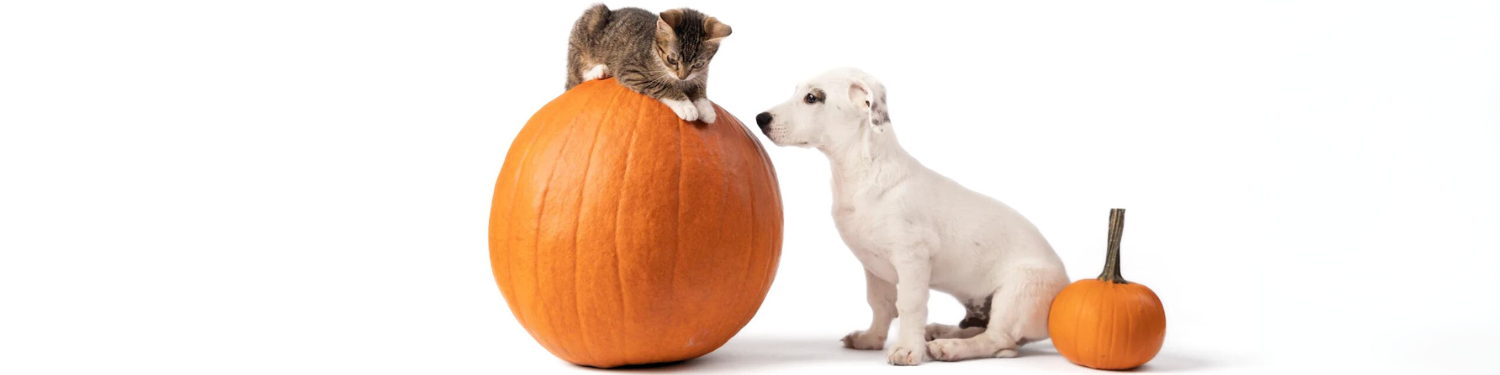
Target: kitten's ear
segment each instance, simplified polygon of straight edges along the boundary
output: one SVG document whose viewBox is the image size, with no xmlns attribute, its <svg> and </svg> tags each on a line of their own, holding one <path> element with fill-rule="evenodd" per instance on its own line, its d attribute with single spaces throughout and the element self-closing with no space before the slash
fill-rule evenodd
<svg viewBox="0 0 1500 375">
<path fill-rule="evenodd" d="M 674 30 L 680 22 L 682 17 L 682 11 L 674 9 L 660 13 L 656 25 L 656 34 L 658 42 L 665 44 L 675 40 L 676 36 Z"/>
<path fill-rule="evenodd" d="M 658 18 L 656 25 L 656 33 L 659 39 L 667 38 L 671 38 L 674 34 L 672 26 L 667 23 L 664 18 Z"/>
<path fill-rule="evenodd" d="M 732 34 L 732 28 L 728 25 L 720 22 L 714 17 L 708 17 L 704 22 L 704 28 L 708 41 L 717 41 Z"/>
<path fill-rule="evenodd" d="M 851 82 L 849 89 L 849 100 L 859 109 L 866 112 L 869 117 L 870 123 L 877 126 L 885 124 L 890 121 L 888 113 L 886 109 L 886 98 L 883 86 L 878 83 L 871 84 L 859 79 L 857 79 Z"/>
<path fill-rule="evenodd" d="M 681 9 L 673 9 L 664 11 L 659 14 L 658 25 L 659 30 L 664 27 L 668 30 L 677 28 L 681 23 L 684 17 L 684 11 Z"/>
</svg>

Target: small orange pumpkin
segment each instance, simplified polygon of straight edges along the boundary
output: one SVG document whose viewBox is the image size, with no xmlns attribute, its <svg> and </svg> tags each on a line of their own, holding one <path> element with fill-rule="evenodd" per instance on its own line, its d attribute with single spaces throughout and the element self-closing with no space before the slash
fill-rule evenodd
<svg viewBox="0 0 1500 375">
<path fill-rule="evenodd" d="M 1120 274 L 1119 247 L 1124 221 L 1124 209 L 1111 209 L 1106 263 L 1102 274 L 1096 279 L 1081 280 L 1070 285 L 1060 292 L 1051 305 L 1048 323 L 1051 337 L 1057 350 L 1070 361 L 1076 364 L 1096 369 L 1117 370 L 1131 369 L 1144 364 L 1156 356 L 1164 341 L 1166 323 L 1164 310 L 1160 300 L 1152 290 L 1141 284 L 1126 281 Z"/>
<path fill-rule="evenodd" d="M 720 347 L 752 318 L 766 295 L 776 272 L 782 237 L 782 208 L 775 171 L 758 141 L 736 118 L 716 106 L 717 123 L 683 122 L 661 102 L 631 91 L 611 79 L 586 82 L 567 91 L 534 114 L 512 143 L 497 181 L 490 219 L 490 256 L 495 279 L 514 317 L 546 350 L 571 363 L 599 367 L 681 361 L 704 355 Z"/>
</svg>

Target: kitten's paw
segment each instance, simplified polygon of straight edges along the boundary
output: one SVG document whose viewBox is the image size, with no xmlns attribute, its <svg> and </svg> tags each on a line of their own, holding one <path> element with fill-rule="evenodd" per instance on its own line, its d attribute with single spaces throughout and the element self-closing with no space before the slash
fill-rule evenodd
<svg viewBox="0 0 1500 375">
<path fill-rule="evenodd" d="M 716 116 L 716 112 L 711 102 L 706 98 L 699 98 L 694 103 L 699 114 L 699 118 L 702 122 L 711 124 L 711 123 L 715 122 Z"/>
<path fill-rule="evenodd" d="M 661 102 L 670 108 L 680 119 L 687 121 L 697 121 L 699 118 L 699 114 L 697 109 L 692 102 L 685 100 L 661 99 Z"/>
<path fill-rule="evenodd" d="M 878 350 L 883 349 L 886 336 L 880 335 L 861 330 L 853 332 L 845 336 L 842 340 L 844 347 L 859 350 Z"/>
<path fill-rule="evenodd" d="M 581 77 L 585 81 L 608 78 L 607 66 L 603 64 L 599 64 L 588 70 L 582 73 Z"/>
</svg>

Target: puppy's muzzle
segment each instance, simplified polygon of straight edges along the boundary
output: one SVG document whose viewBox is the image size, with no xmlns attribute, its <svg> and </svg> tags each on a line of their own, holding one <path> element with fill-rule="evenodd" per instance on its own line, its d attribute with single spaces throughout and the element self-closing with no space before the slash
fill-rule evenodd
<svg viewBox="0 0 1500 375">
<path fill-rule="evenodd" d="M 763 134 L 769 135 L 769 126 L 772 120 L 772 115 L 768 112 L 762 112 L 756 116 L 756 122 L 761 130 Z"/>
</svg>

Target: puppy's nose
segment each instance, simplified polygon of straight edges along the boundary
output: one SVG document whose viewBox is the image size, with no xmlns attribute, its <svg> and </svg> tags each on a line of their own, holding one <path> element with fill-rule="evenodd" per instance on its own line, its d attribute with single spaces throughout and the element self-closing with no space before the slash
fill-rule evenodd
<svg viewBox="0 0 1500 375">
<path fill-rule="evenodd" d="M 762 112 L 756 116 L 756 122 L 763 132 L 767 130 L 772 119 L 772 115 L 767 112 Z"/>
</svg>

